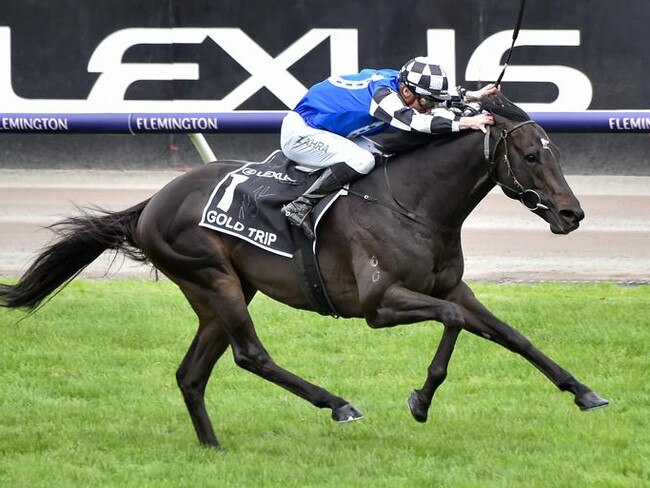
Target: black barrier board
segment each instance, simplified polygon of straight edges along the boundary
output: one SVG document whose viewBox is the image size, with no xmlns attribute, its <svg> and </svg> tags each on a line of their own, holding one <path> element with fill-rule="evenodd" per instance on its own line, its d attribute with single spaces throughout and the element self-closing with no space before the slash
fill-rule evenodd
<svg viewBox="0 0 650 488">
<path fill-rule="evenodd" d="M 391 0 L 367 2 L 296 0 L 273 1 L 261 0 L 195 0 L 187 3 L 179 0 L 96 0 L 92 2 L 28 0 L 4 3 L 0 12 L 0 112 L 50 113 L 55 112 L 220 112 L 234 110 L 284 110 L 292 108 L 307 87 L 334 72 L 350 71 L 365 67 L 398 67 L 411 57 L 426 53 L 439 59 L 457 83 L 472 87 L 496 79 L 506 54 L 520 0 L 405 0 L 397 4 Z M 644 41 L 650 9 L 648 0 L 601 0 L 579 1 L 528 1 L 521 33 L 503 84 L 508 96 L 529 111 L 642 110 L 650 108 L 649 58 Z M 173 110 L 171 99 L 182 105 Z"/>
</svg>

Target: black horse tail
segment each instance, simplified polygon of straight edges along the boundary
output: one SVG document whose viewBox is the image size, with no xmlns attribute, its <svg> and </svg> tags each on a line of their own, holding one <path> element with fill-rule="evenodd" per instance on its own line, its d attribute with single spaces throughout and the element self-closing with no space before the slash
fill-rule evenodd
<svg viewBox="0 0 650 488">
<path fill-rule="evenodd" d="M 96 215 L 82 209 L 80 216 L 70 218 L 54 224 L 50 228 L 60 237 L 43 250 L 15 285 L 0 285 L 0 306 L 11 308 L 23 308 L 34 309 L 51 293 L 66 286 L 71 281 L 106 250 L 122 251 L 125 255 L 142 262 L 148 261 L 139 248 L 135 235 L 136 227 L 140 216 L 149 199 L 125 210 L 116 212 L 110 212 L 98 209 Z"/>
</svg>

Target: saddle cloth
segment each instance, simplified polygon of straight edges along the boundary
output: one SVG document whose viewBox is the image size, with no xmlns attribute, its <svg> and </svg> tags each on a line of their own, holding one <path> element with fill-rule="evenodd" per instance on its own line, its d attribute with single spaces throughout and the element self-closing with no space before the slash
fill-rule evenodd
<svg viewBox="0 0 650 488">
<path fill-rule="evenodd" d="M 281 211 L 282 206 L 300 196 L 316 179 L 321 172 L 302 169 L 287 158 L 278 150 L 261 163 L 255 162 L 249 163 L 227 174 L 222 180 L 218 182 L 205 207 L 199 225 L 208 228 L 237 237 L 268 251 L 291 259 L 307 238 L 300 229 L 290 224 Z M 319 201 L 310 215 L 316 236 L 319 222 L 326 211 L 339 196 L 348 192 L 344 188 Z"/>
</svg>

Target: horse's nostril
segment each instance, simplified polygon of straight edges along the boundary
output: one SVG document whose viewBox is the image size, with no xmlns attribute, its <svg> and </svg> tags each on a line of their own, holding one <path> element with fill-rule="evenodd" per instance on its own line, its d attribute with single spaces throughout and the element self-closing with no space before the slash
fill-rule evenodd
<svg viewBox="0 0 650 488">
<path fill-rule="evenodd" d="M 576 209 L 566 209 L 560 210 L 559 214 L 562 218 L 564 220 L 568 222 L 578 222 L 584 219 L 585 213 L 580 207 Z"/>
</svg>

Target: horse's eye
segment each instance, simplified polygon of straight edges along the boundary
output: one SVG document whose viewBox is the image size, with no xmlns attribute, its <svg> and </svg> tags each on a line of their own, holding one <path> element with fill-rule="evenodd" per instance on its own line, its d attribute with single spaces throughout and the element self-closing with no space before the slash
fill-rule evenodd
<svg viewBox="0 0 650 488">
<path fill-rule="evenodd" d="M 533 154 L 529 154 L 525 156 L 526 161 L 530 162 L 531 163 L 535 162 L 537 159 L 535 155 Z"/>
</svg>

